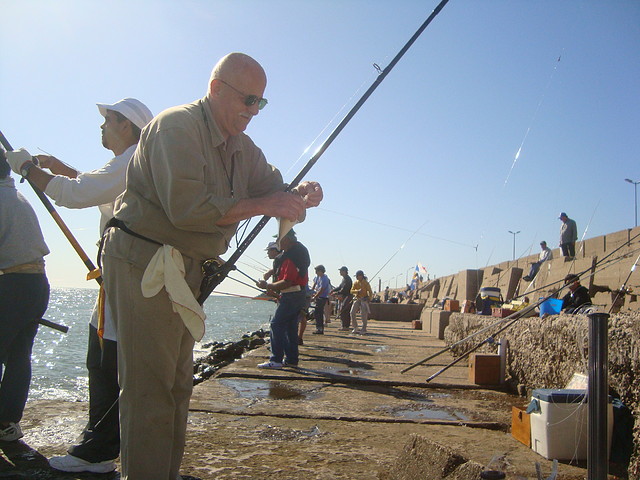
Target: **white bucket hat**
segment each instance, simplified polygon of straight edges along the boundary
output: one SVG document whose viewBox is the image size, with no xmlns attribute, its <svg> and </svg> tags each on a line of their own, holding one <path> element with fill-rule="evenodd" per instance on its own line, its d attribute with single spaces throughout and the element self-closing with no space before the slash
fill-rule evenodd
<svg viewBox="0 0 640 480">
<path fill-rule="evenodd" d="M 106 116 L 107 110 L 119 112 L 139 128 L 142 129 L 152 120 L 153 115 L 146 105 L 134 98 L 125 98 L 113 104 L 107 104 L 97 103 L 98 108 L 102 116 Z"/>
</svg>

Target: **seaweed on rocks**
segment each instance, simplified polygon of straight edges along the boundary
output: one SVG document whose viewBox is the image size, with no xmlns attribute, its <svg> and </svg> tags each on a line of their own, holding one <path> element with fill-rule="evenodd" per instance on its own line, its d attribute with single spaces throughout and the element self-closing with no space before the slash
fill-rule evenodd
<svg viewBox="0 0 640 480">
<path fill-rule="evenodd" d="M 232 363 L 237 359 L 241 358 L 245 352 L 256 348 L 266 343 L 265 337 L 269 334 L 262 329 L 250 333 L 244 334 L 240 340 L 236 342 L 211 342 L 203 345 L 204 348 L 210 348 L 209 353 L 195 360 L 194 365 L 194 375 L 193 379 L 194 385 L 196 385 L 211 377 L 221 368 Z"/>
</svg>

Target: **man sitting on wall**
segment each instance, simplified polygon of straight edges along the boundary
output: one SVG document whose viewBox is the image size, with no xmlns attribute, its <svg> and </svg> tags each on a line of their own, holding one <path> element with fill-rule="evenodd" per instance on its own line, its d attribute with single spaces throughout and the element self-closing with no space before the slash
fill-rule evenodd
<svg viewBox="0 0 640 480">
<path fill-rule="evenodd" d="M 576 313 L 579 308 L 585 305 L 591 305 L 591 298 L 588 289 L 580 284 L 579 276 L 574 274 L 569 274 L 564 278 L 565 284 L 569 289 L 571 291 L 565 295 L 562 300 L 563 302 L 561 310 L 566 313 Z"/>
<path fill-rule="evenodd" d="M 533 262 L 531 265 L 530 271 L 527 275 L 523 277 L 523 280 L 530 282 L 534 279 L 538 272 L 542 264 L 546 261 L 552 260 L 553 256 L 552 250 L 548 248 L 545 240 L 540 243 L 541 251 L 537 262 Z"/>
</svg>

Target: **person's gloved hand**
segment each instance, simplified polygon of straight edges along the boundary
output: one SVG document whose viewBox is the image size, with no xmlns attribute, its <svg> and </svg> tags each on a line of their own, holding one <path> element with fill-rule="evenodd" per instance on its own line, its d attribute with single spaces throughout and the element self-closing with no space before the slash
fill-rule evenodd
<svg viewBox="0 0 640 480">
<path fill-rule="evenodd" d="M 13 151 L 6 151 L 6 158 L 13 171 L 20 176 L 22 167 L 25 163 L 30 162 L 32 158 L 31 154 L 23 148 Z"/>
</svg>

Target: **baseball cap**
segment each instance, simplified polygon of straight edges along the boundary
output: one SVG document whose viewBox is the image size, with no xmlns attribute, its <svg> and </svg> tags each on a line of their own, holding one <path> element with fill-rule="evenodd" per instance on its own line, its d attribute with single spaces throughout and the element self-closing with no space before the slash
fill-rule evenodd
<svg viewBox="0 0 640 480">
<path fill-rule="evenodd" d="M 347 271 L 348 273 L 348 268 L 345 266 L 341 266 L 343 267 L 340 267 L 339 271 Z"/>
<path fill-rule="evenodd" d="M 568 217 L 566 213 L 565 212 L 561 212 L 558 218 L 567 217 Z"/>
<path fill-rule="evenodd" d="M 115 111 L 120 113 L 139 128 L 142 129 L 153 119 L 153 115 L 146 105 L 134 98 L 125 98 L 113 104 L 107 104 L 97 103 L 98 108 L 102 116 L 106 116 L 107 110 Z"/>
<path fill-rule="evenodd" d="M 271 241 L 273 242 L 269 242 L 266 248 L 264 249 L 267 250 L 274 249 L 279 250 L 278 244 L 279 243 Z"/>
</svg>

